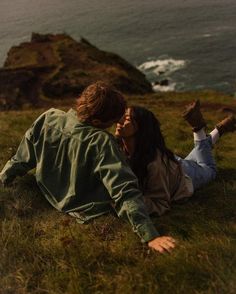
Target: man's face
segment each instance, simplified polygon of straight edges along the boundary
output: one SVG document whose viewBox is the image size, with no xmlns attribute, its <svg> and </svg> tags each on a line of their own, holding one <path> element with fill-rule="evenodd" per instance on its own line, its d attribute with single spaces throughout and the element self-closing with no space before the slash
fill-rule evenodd
<svg viewBox="0 0 236 294">
<path fill-rule="evenodd" d="M 133 116 L 133 112 L 131 108 L 127 108 L 127 109 L 124 115 L 119 121 L 116 126 L 115 136 L 122 138 L 126 138 L 133 137 L 134 135 L 137 131 L 137 124 L 134 119 Z"/>
</svg>

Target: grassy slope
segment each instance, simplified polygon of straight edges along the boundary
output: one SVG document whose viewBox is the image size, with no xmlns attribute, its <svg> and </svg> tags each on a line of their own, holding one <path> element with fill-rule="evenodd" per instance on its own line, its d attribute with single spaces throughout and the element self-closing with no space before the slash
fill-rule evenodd
<svg viewBox="0 0 236 294">
<path fill-rule="evenodd" d="M 103 217 L 87 225 L 79 225 L 73 219 L 54 210 L 43 198 L 37 188 L 32 174 L 20 179 L 9 189 L 0 188 L 0 220 L 1 224 L 0 239 L 0 293 L 116 293 L 236 293 L 235 276 L 235 236 L 236 228 L 235 219 L 236 165 L 235 134 L 227 135 L 215 146 L 214 150 L 219 170 L 218 176 L 215 182 L 196 192 L 191 201 L 182 205 L 174 206 L 170 213 L 154 220 L 159 231 L 164 234 L 170 234 L 178 240 L 178 248 L 170 255 L 160 255 L 147 249 L 131 231 L 129 225 L 111 216 Z M 180 155 L 185 155 L 192 148 L 192 135 L 190 130 L 181 119 L 180 115 L 183 104 L 198 97 L 200 93 L 156 94 L 145 97 L 129 97 L 131 103 L 146 106 L 158 115 L 169 146 Z M 21 137 L 26 129 L 42 110 L 27 111 L 21 112 L 0 113 L 0 169 L 16 149 Z M 224 115 L 220 110 L 224 106 L 232 105 L 232 98 L 211 92 L 201 93 L 203 112 L 210 130 Z"/>
</svg>

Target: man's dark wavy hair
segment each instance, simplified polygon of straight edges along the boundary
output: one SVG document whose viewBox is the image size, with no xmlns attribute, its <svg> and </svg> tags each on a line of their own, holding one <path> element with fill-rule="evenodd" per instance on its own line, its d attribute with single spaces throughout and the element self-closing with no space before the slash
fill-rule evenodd
<svg viewBox="0 0 236 294">
<path fill-rule="evenodd" d="M 98 81 L 85 88 L 85 89 L 77 100 L 76 111 L 77 109 L 77 114 L 80 120 L 87 122 L 91 122 L 96 119 L 99 119 L 100 121 L 105 123 L 112 120 L 117 119 L 117 121 L 122 117 L 125 111 L 126 106 L 126 102 L 122 94 L 113 87 L 108 83 L 102 81 Z"/>
<path fill-rule="evenodd" d="M 165 141 L 160 128 L 160 123 L 159 121 L 152 112 L 145 108 L 137 106 L 132 106 L 133 114 L 132 119 L 134 119 L 137 125 L 138 129 L 135 135 L 135 149 L 134 153 L 130 159 L 131 168 L 137 177 L 139 181 L 140 187 L 143 191 L 145 184 L 145 180 L 147 176 L 147 167 L 149 163 L 156 159 L 157 153 L 157 148 L 160 152 L 162 157 L 163 162 L 165 163 L 164 159 L 165 155 L 168 160 L 167 163 L 171 160 L 179 164 L 172 151 L 166 147 Z"/>
</svg>

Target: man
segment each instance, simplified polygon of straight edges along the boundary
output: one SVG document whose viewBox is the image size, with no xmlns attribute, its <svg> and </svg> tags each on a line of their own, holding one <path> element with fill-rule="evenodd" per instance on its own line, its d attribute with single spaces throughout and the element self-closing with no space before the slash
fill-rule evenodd
<svg viewBox="0 0 236 294">
<path fill-rule="evenodd" d="M 35 167 L 35 175 L 37 183 L 42 192 L 49 202 L 57 209 L 77 218 L 78 222 L 83 223 L 98 216 L 108 213 L 113 207 L 118 216 L 128 220 L 143 242 L 147 242 L 150 247 L 160 252 L 169 251 L 175 247 L 173 238 L 164 236 L 160 237 L 148 215 L 138 185 L 137 180 L 120 151 L 112 135 L 104 130 L 109 127 L 124 115 L 126 104 L 122 95 L 108 85 L 102 82 L 98 82 L 86 88 L 77 101 L 76 111 L 72 110 L 66 112 L 55 109 L 50 109 L 41 115 L 26 132 L 15 155 L 8 161 L 0 174 L 0 180 L 6 185 L 12 182 L 16 176 L 22 176 Z"/>
</svg>

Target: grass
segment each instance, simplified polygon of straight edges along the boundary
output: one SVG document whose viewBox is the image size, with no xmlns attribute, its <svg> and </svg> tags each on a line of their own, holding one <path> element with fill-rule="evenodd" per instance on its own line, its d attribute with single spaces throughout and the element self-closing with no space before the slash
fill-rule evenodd
<svg viewBox="0 0 236 294">
<path fill-rule="evenodd" d="M 236 275 L 235 238 L 236 234 L 235 211 L 236 179 L 235 167 L 236 165 L 235 134 L 228 134 L 213 148 L 218 167 L 218 175 L 216 181 L 197 191 L 189 202 L 173 206 L 172 211 L 162 217 L 153 219 L 158 230 L 163 234 L 170 234 L 178 240 L 178 246 L 172 254 L 160 255 L 149 250 L 131 231 L 129 224 L 110 215 L 99 218 L 86 225 L 79 225 L 73 218 L 58 212 L 49 205 L 38 189 L 32 174 L 19 179 L 9 188 L 0 188 L 0 294 L 48 293 L 52 294 L 103 293 L 159 293 L 228 294 L 236 292 L 235 279 Z M 192 135 L 190 130 L 181 119 L 180 115 L 183 105 L 196 98 L 201 94 L 202 98 L 202 108 L 210 130 L 217 121 L 223 118 L 225 114 L 220 111 L 223 107 L 235 106 L 233 98 L 209 91 L 204 93 L 183 93 L 155 94 L 147 96 L 128 96 L 130 104 L 139 104 L 147 107 L 156 113 L 160 120 L 169 147 L 180 155 L 186 155 L 192 147 Z M 43 110 L 0 112 L 0 170 L 14 153 L 21 138 L 27 128 Z"/>
</svg>

